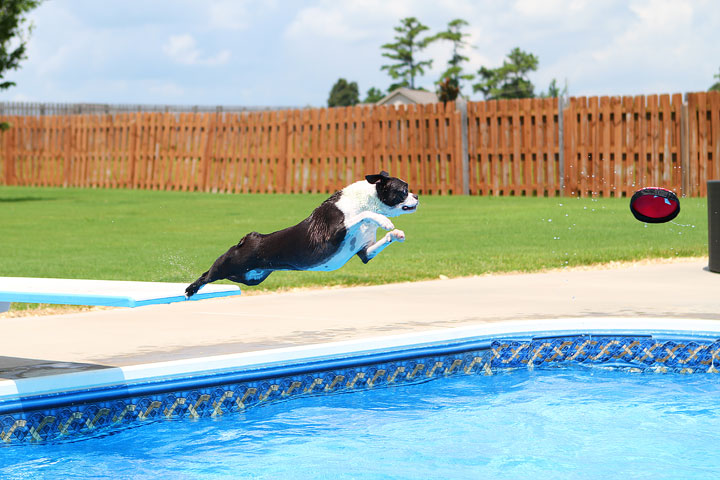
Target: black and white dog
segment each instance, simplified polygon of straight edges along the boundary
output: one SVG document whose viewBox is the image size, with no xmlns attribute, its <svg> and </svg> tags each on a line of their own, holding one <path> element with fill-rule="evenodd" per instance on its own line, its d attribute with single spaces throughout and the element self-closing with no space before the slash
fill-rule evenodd
<svg viewBox="0 0 720 480">
<path fill-rule="evenodd" d="M 407 183 L 383 171 L 379 174 L 365 176 L 366 180 L 354 183 L 335 193 L 314 210 L 310 216 L 298 224 L 270 234 L 249 233 L 216 260 L 209 270 L 186 288 L 186 297 L 192 296 L 205 284 L 224 279 L 248 285 L 257 285 L 266 279 L 274 270 L 332 271 L 340 268 L 356 254 L 365 264 L 395 241 L 404 242 L 405 232 L 396 229 L 389 218 L 414 212 L 419 204 L 418 195 L 409 192 Z M 376 231 L 379 227 L 389 232 L 380 240 L 376 242 Z"/>
</svg>

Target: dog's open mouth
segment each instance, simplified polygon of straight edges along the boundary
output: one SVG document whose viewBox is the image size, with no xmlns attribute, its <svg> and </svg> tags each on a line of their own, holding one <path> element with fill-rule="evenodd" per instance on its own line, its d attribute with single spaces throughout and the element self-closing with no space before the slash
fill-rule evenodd
<svg viewBox="0 0 720 480">
<path fill-rule="evenodd" d="M 417 207 L 417 205 L 413 205 L 415 206 L 402 206 L 402 210 L 407 211 L 415 210 Z"/>
</svg>

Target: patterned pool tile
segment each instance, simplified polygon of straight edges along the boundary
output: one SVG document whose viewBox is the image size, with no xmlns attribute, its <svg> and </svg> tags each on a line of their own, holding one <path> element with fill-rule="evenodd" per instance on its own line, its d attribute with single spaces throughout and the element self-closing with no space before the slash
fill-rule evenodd
<svg viewBox="0 0 720 480">
<path fill-rule="evenodd" d="M 207 386 L 207 377 L 195 387 L 168 391 L 168 385 L 156 381 L 158 393 L 124 396 L 119 392 L 110 400 L 93 401 L 89 391 L 87 400 L 55 401 L 58 406 L 46 408 L 24 407 L 22 398 L 17 409 L 0 415 L 0 443 L 10 444 L 53 441 L 91 436 L 136 425 L 141 422 L 188 418 L 192 419 L 231 414 L 265 403 L 303 395 L 322 395 L 421 382 L 452 375 L 490 375 L 520 369 L 551 368 L 566 365 L 587 365 L 624 369 L 637 372 L 719 373 L 716 363 L 720 364 L 720 341 L 659 341 L 650 337 L 577 335 L 547 339 L 492 341 L 487 348 L 443 354 L 421 355 L 414 358 L 375 362 L 370 356 L 364 364 L 323 369 L 322 364 L 315 364 L 297 374 L 277 376 L 270 372 L 267 376 L 249 381 Z"/>
</svg>

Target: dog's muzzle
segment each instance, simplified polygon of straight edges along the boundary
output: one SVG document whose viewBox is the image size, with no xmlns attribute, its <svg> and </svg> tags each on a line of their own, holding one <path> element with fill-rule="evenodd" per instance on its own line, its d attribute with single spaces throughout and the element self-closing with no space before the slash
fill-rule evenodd
<svg viewBox="0 0 720 480">
<path fill-rule="evenodd" d="M 402 208 L 403 211 L 411 211 L 416 210 L 419 204 L 418 195 L 414 194 L 411 194 L 412 196 L 416 201 L 414 205 L 403 205 Z"/>
</svg>

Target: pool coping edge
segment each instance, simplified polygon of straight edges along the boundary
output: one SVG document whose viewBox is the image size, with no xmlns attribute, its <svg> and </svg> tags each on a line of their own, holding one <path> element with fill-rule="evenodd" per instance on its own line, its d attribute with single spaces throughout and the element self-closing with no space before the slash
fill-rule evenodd
<svg viewBox="0 0 720 480">
<path fill-rule="evenodd" d="M 0 380 L 0 404 L 39 396 L 60 395 L 105 388 L 124 388 L 144 384 L 175 383 L 195 378 L 234 373 L 239 375 L 256 376 L 268 371 L 336 360 L 345 362 L 368 361 L 388 353 L 415 355 L 422 353 L 423 349 L 451 348 L 458 345 L 491 341 L 497 339 L 522 339 L 574 335 L 652 335 L 657 338 L 707 338 L 720 337 L 720 322 L 714 320 L 683 318 L 570 317 L 548 320 L 531 320 L 492 322 L 475 325 L 367 338 L 279 348 L 239 353 L 142 364 L 11 380 Z"/>
</svg>

